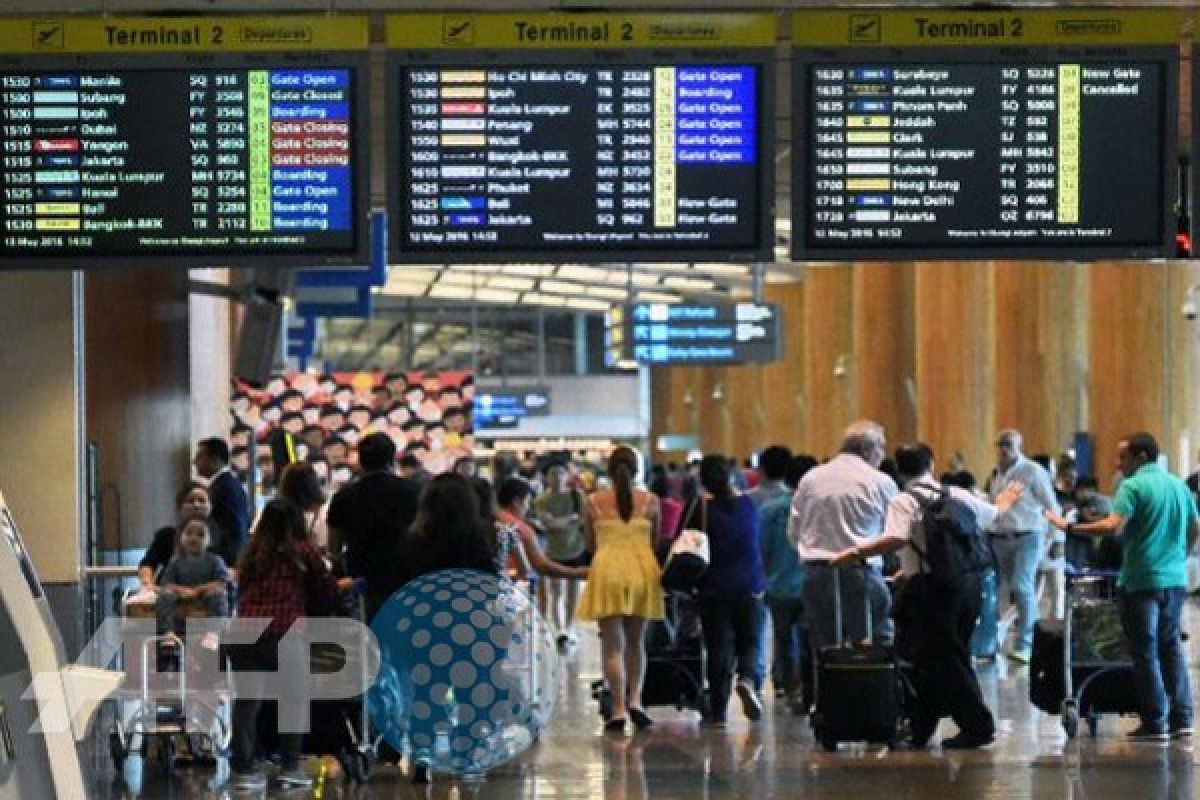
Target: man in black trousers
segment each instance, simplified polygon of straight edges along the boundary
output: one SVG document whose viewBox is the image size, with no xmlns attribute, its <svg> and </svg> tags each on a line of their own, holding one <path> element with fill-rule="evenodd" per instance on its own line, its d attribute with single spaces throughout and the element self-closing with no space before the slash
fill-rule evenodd
<svg viewBox="0 0 1200 800">
<path fill-rule="evenodd" d="M 920 555 L 927 552 L 922 507 L 938 498 L 944 488 L 933 477 L 933 452 L 927 445 L 916 443 L 897 448 L 895 459 L 905 489 L 889 502 L 883 535 L 864 544 L 840 552 L 831 562 L 838 566 L 866 557 L 899 551 L 901 565 L 897 574 L 900 586 L 893 607 L 896 624 L 896 646 L 899 657 L 912 662 L 915 699 L 910 710 L 913 746 L 926 747 L 942 716 L 949 715 L 959 728 L 957 735 L 941 740 L 944 749 L 973 749 L 992 743 L 995 731 L 994 717 L 983 700 L 973 666 L 969 641 L 981 611 L 983 572 L 968 572 L 955 576 L 932 576 L 928 561 Z M 1016 483 L 999 495 L 994 506 L 957 487 L 948 487 L 951 498 L 973 512 L 976 528 L 973 535 L 981 535 L 997 514 L 1011 506 L 1024 487 Z"/>
</svg>

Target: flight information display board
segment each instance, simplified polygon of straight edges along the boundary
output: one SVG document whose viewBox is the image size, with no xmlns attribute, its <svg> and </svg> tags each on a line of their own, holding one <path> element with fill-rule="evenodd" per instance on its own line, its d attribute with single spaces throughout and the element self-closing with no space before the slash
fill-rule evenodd
<svg viewBox="0 0 1200 800">
<path fill-rule="evenodd" d="M 798 50 L 795 67 L 793 253 L 796 259 L 863 258 L 1027 258 L 1162 257 L 1169 254 L 1174 234 L 1177 53 L 1165 43 L 1178 35 L 1178 17 L 1171 13 L 1072 12 L 897 12 L 797 14 L 795 45 L 844 45 Z"/>
<path fill-rule="evenodd" d="M 318 34 L 324 21 L 280 19 L 256 25 L 251 21 L 148 21 L 136 19 L 87 24 L 103 33 L 95 53 L 62 60 L 31 55 L 0 67 L 0 262 L 17 265 L 162 262 L 221 265 L 283 263 L 305 265 L 366 263 L 368 228 L 366 223 L 365 56 L 334 52 L 292 54 L 217 52 L 200 58 L 190 52 L 225 46 L 255 48 L 271 38 Z M 107 56 L 106 45 L 127 52 L 120 42 L 144 43 L 155 56 Z M 338 23 L 330 32 L 337 41 L 360 26 Z M 69 48 L 71 25 L 63 22 Z"/>
<path fill-rule="evenodd" d="M 606 261 L 633 259 L 675 261 L 717 257 L 768 259 L 773 244 L 771 207 L 773 18 L 769 15 L 420 15 L 389 17 L 391 78 L 389 124 L 391 246 L 396 261 L 504 259 Z"/>
</svg>

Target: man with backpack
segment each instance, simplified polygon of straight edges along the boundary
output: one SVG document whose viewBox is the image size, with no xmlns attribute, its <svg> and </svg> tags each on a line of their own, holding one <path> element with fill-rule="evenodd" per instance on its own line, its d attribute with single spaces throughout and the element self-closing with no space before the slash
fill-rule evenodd
<svg viewBox="0 0 1200 800">
<path fill-rule="evenodd" d="M 883 535 L 837 554 L 831 562 L 840 566 L 859 559 L 899 551 L 898 590 L 894 608 L 897 654 L 911 665 L 914 696 L 909 712 L 913 747 L 926 747 L 942 716 L 950 715 L 960 732 L 941 741 L 944 749 L 970 749 L 991 744 L 996 725 L 983 699 L 972 663 L 969 642 L 981 609 L 983 579 L 992 559 L 983 531 L 1001 513 L 1012 505 L 1025 487 L 1012 483 L 991 506 L 960 487 L 945 487 L 933 478 L 933 452 L 927 445 L 919 443 L 899 447 L 894 458 L 905 489 L 889 502 Z"/>
</svg>

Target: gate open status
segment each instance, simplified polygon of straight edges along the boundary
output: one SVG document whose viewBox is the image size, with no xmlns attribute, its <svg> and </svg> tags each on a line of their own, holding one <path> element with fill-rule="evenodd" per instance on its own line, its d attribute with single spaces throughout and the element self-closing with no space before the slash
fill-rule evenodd
<svg viewBox="0 0 1200 800">
<path fill-rule="evenodd" d="M 796 258 L 1148 258 L 1169 256 L 1174 230 L 1178 18 L 1173 12 L 1065 11 L 1048 12 L 945 12 L 797 13 L 794 18 L 794 140 L 798 143 L 794 160 L 793 253 Z"/>
<path fill-rule="evenodd" d="M 771 220 L 773 19 L 770 15 L 418 14 L 389 17 L 391 164 L 389 199 L 393 256 L 401 261 L 526 260 L 691 260 L 716 257 L 770 259 L 773 243 Z"/>
</svg>

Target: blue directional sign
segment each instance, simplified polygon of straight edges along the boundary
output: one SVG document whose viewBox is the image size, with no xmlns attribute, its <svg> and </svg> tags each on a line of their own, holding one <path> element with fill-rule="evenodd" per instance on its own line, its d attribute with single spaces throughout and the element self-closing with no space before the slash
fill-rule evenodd
<svg viewBox="0 0 1200 800">
<path fill-rule="evenodd" d="M 495 388 L 479 387 L 476 392 L 472 410 L 475 428 L 507 428 L 515 427 L 521 419 L 530 416 L 544 416 L 550 414 L 550 397 L 549 388 L 542 386 L 534 387 L 501 387 Z"/>
<path fill-rule="evenodd" d="M 623 324 L 619 330 L 624 353 L 638 363 L 654 366 L 697 364 L 730 364 L 771 362 L 780 358 L 779 312 L 776 305 L 753 303 L 694 303 L 690 304 L 633 304 L 622 316 Z"/>
</svg>

